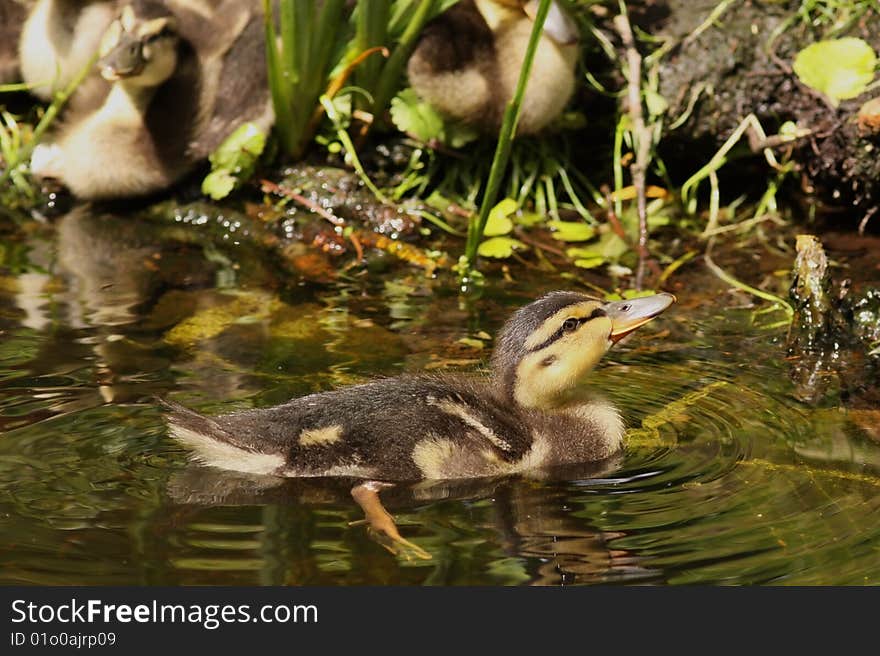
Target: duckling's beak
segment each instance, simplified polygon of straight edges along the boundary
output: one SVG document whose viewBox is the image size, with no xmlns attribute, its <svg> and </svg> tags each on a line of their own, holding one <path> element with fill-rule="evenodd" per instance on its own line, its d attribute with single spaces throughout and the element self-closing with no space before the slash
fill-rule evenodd
<svg viewBox="0 0 880 656">
<path fill-rule="evenodd" d="M 551 4 L 543 29 L 545 33 L 559 45 L 571 45 L 577 43 L 580 37 L 578 26 L 570 16 L 554 0 Z M 529 18 L 534 21 L 540 3 L 539 0 L 529 0 L 522 8 Z"/>
<path fill-rule="evenodd" d="M 676 297 L 668 293 L 661 293 L 655 295 L 608 303 L 602 307 L 612 322 L 612 328 L 609 338 L 614 344 L 624 337 L 660 314 L 676 301 Z"/>
<path fill-rule="evenodd" d="M 99 60 L 98 64 L 102 77 L 109 81 L 116 81 L 120 79 L 139 75 L 143 70 L 145 63 L 142 40 L 127 34 L 122 36 L 118 44 Z"/>
</svg>

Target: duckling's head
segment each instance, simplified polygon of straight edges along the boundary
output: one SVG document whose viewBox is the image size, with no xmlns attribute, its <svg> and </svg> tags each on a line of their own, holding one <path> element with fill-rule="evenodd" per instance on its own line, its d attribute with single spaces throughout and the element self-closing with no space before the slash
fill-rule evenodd
<svg viewBox="0 0 880 656">
<path fill-rule="evenodd" d="M 634 299 L 607 303 L 580 293 L 557 291 L 548 294 L 517 311 L 507 322 L 499 335 L 492 359 L 493 375 L 506 398 L 526 408 L 549 410 L 566 405 L 573 398 L 580 384 L 612 345 L 637 328 L 661 313 L 675 301 L 675 297 L 665 293 Z"/>
<path fill-rule="evenodd" d="M 163 3 L 147 0 L 127 5 L 123 8 L 118 19 L 111 24 L 103 38 L 100 51 L 101 57 L 98 63 L 101 74 L 106 80 L 113 82 L 121 81 L 127 86 L 150 88 L 159 86 L 173 75 L 178 63 L 178 47 L 180 39 L 177 33 L 175 20 Z"/>
</svg>

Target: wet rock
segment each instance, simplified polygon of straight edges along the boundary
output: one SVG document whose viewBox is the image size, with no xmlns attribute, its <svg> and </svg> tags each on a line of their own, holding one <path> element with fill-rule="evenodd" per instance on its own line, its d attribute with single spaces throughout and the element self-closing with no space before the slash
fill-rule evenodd
<svg viewBox="0 0 880 656">
<path fill-rule="evenodd" d="M 797 254 L 790 296 L 795 312 L 789 331 L 787 342 L 792 377 L 799 400 L 813 404 L 836 399 L 845 405 L 868 406 L 880 405 L 880 389 L 877 384 L 880 362 L 876 345 L 880 332 L 880 291 L 870 289 L 858 298 L 851 294 L 849 280 L 834 281 L 832 277 L 828 260 L 820 241 L 812 235 L 800 235 L 797 239 Z"/>
</svg>

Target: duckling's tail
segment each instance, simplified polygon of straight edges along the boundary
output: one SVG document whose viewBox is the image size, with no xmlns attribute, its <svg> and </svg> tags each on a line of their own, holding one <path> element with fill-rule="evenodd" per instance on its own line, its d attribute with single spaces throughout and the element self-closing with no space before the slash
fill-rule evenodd
<svg viewBox="0 0 880 656">
<path fill-rule="evenodd" d="M 262 453 L 254 451 L 240 443 L 236 436 L 225 429 L 215 420 L 200 414 L 177 403 L 163 399 L 157 399 L 167 412 L 166 419 L 170 434 L 191 451 L 194 459 L 204 464 L 230 470 L 255 474 L 276 474 L 284 463 L 284 459 L 280 454 Z"/>
</svg>

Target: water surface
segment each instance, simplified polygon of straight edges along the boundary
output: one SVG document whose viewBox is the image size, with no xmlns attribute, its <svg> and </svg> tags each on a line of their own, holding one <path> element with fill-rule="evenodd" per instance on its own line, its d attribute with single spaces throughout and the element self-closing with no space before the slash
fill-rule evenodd
<svg viewBox="0 0 880 656">
<path fill-rule="evenodd" d="M 328 286 L 284 286 L 254 262 L 211 251 L 132 217 L 93 216 L 79 212 L 64 218 L 55 230 L 5 237 L 0 246 L 0 584 L 501 584 L 680 583 L 877 584 L 880 577 L 880 445 L 873 441 L 862 414 L 799 404 L 789 381 L 781 328 L 762 329 L 749 307 L 733 308 L 679 290 L 680 305 L 612 350 L 591 380 L 594 387 L 618 404 L 632 430 L 625 454 L 610 462 L 565 473 L 561 480 L 506 479 L 391 492 L 386 499 L 405 536 L 433 554 L 431 561 L 408 560 L 385 551 L 356 521 L 362 516 L 342 482 L 250 478 L 190 464 L 184 451 L 169 438 L 154 397 L 167 397 L 209 413 L 274 404 L 298 395 L 404 371 L 474 369 L 487 359 L 493 334 L 511 309 L 564 282 L 534 273 L 528 282 L 498 283 L 479 300 L 464 304 L 451 289 L 410 270 L 372 278 L 353 273 Z"/>
</svg>

